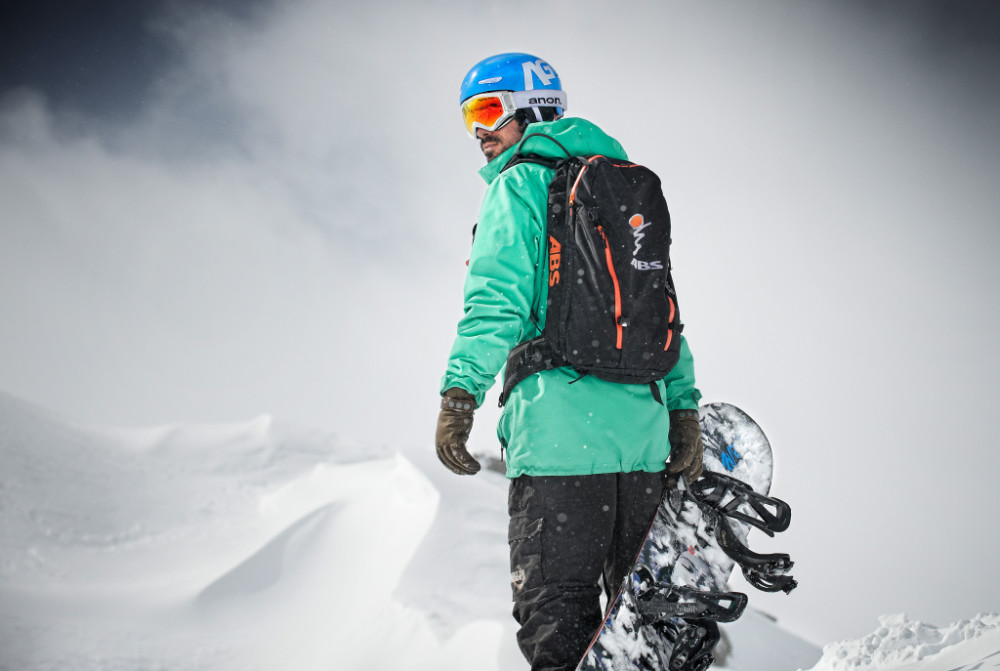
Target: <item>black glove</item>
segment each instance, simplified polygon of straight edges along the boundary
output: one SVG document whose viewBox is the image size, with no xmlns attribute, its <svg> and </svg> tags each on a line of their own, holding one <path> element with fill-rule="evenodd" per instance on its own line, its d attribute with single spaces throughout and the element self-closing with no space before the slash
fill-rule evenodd
<svg viewBox="0 0 1000 671">
<path fill-rule="evenodd" d="M 703 458 L 704 450 L 702 441 L 698 410 L 674 410 L 669 412 L 670 418 L 669 440 L 671 447 L 671 451 L 667 467 L 668 472 L 672 477 L 668 477 L 669 482 L 676 483 L 677 476 L 682 474 L 689 483 L 701 476 L 703 468 Z"/>
<path fill-rule="evenodd" d="M 459 475 L 475 475 L 482 467 L 468 452 L 466 446 L 472 428 L 475 399 L 469 392 L 459 388 L 451 388 L 443 393 L 436 433 L 436 445 L 438 458 L 448 469 Z"/>
</svg>

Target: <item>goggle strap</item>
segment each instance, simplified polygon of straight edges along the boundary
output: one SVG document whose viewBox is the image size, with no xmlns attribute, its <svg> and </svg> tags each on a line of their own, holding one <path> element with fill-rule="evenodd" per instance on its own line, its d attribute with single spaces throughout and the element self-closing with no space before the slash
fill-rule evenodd
<svg viewBox="0 0 1000 671">
<path fill-rule="evenodd" d="M 559 90 L 535 89 L 536 90 L 517 91 L 511 92 L 515 107 L 519 109 L 522 108 L 543 106 L 544 107 L 556 107 L 567 108 L 567 97 L 565 92 Z"/>
</svg>

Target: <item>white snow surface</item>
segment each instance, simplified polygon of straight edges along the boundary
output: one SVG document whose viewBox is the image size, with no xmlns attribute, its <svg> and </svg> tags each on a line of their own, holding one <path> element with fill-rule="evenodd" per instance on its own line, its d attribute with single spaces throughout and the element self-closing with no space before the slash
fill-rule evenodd
<svg viewBox="0 0 1000 671">
<path fill-rule="evenodd" d="M 132 429 L 83 426 L 0 392 L 0 670 L 309 670 L 344 669 L 511 670 L 528 668 L 516 647 L 507 578 L 506 479 L 490 469 L 473 478 L 456 478 L 438 464 L 430 446 L 417 450 L 342 444 L 334 435 L 283 423 L 266 416 L 239 424 L 185 425 Z M 736 625 L 726 628 L 721 667 L 738 671 L 862 671 L 868 669 L 942 671 L 1000 668 L 1000 616 L 986 613 L 941 629 L 897 616 L 883 617 L 877 631 L 863 640 L 831 644 L 822 651 L 789 633 L 768 617 L 750 609 Z"/>
<path fill-rule="evenodd" d="M 901 614 L 880 617 L 880 627 L 873 633 L 859 640 L 836 643 L 825 646 L 822 659 L 812 671 L 863 671 L 878 669 L 890 669 L 898 671 L 965 671 L 1000 669 L 1000 614 L 984 614 L 940 628 L 908 618 Z"/>
</svg>

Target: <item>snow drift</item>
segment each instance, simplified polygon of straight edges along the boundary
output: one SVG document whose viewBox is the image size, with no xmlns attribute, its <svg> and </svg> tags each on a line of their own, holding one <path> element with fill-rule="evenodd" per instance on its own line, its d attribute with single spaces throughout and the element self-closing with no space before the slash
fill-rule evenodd
<svg viewBox="0 0 1000 671">
<path fill-rule="evenodd" d="M 354 449 L 338 445 L 331 436 L 281 426 L 266 417 L 238 425 L 118 430 L 77 427 L 5 395 L 0 400 L 0 669 L 182 669 L 447 668 L 472 659 L 478 668 L 497 668 L 502 628 L 494 614 L 457 613 L 446 640 L 433 633 L 431 612 L 418 612 L 393 594 L 437 520 L 440 494 L 408 459 L 383 449 Z M 477 515 L 475 502 L 465 512 Z"/>
<path fill-rule="evenodd" d="M 107 670 L 198 669 L 523 669 L 510 614 L 506 544 L 506 479 L 488 469 L 475 478 L 456 478 L 438 465 L 432 449 L 400 451 L 377 446 L 343 445 L 335 436 L 262 417 L 240 424 L 119 429 L 78 425 L 0 392 L 0 670 L 97 669 Z M 984 616 L 946 631 L 887 618 L 877 634 L 856 643 L 828 646 L 816 671 L 881 668 L 947 671 L 958 668 L 997 668 L 997 616 Z M 750 611 L 726 632 L 724 665 L 736 671 L 792 671 L 815 664 L 820 650 L 782 630 L 766 616 Z M 936 659 L 952 660 L 943 666 L 924 666 Z"/>
</svg>

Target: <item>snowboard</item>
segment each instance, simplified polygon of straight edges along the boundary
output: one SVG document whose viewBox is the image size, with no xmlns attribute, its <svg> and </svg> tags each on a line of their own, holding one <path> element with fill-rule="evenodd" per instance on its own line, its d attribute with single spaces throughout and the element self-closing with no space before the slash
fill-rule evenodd
<svg viewBox="0 0 1000 671">
<path fill-rule="evenodd" d="M 692 484 L 682 480 L 667 489 L 631 571 L 624 580 L 616 598 L 609 603 L 604 620 L 577 669 L 611 671 L 702 671 L 713 663 L 711 652 L 719 638 L 718 623 L 737 620 L 747 602 L 746 595 L 725 591 L 733 567 L 739 562 L 750 584 L 766 591 L 791 591 L 796 583 L 787 573 L 792 564 L 787 555 L 759 555 L 747 549 L 746 538 L 752 526 L 770 535 L 789 526 L 791 509 L 783 502 L 768 496 L 774 471 L 770 444 L 760 427 L 742 410 L 727 403 L 713 403 L 699 408 L 704 448 L 704 475 Z"/>
</svg>

